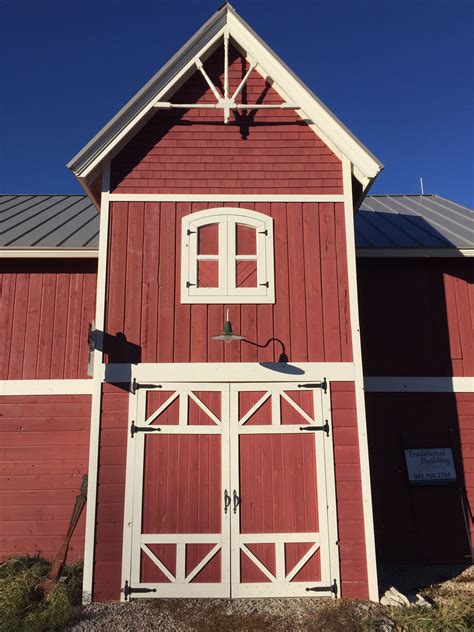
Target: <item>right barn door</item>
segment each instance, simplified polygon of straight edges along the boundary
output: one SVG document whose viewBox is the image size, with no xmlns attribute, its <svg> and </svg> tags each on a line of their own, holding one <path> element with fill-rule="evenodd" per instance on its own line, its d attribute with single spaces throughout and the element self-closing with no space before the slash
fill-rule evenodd
<svg viewBox="0 0 474 632">
<path fill-rule="evenodd" d="M 230 453 L 232 498 L 231 543 L 231 583 L 232 597 L 275 597 L 337 594 L 338 577 L 337 530 L 332 437 L 331 426 L 323 416 L 322 390 L 311 385 L 290 383 L 246 384 L 231 384 L 230 401 Z"/>
</svg>

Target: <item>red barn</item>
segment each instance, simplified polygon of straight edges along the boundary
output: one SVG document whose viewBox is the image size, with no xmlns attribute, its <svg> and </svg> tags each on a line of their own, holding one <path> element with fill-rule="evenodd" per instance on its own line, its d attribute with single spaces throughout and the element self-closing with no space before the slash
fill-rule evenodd
<svg viewBox="0 0 474 632">
<path fill-rule="evenodd" d="M 300 81 L 226 3 L 69 164 L 88 196 L 1 196 L 8 223 L 2 245 L 2 366 L 0 407 L 7 438 L 2 449 L 2 556 L 25 552 L 53 557 L 62 540 L 83 473 L 89 473 L 87 513 L 71 543 L 70 556 L 84 559 L 84 598 L 99 600 L 147 597 L 339 596 L 378 599 L 375 543 L 380 561 L 426 561 L 465 561 L 469 553 L 469 502 L 473 496 L 473 429 L 472 270 L 465 257 L 473 252 L 471 212 L 436 196 L 364 196 L 383 166 Z M 411 485 L 426 458 L 441 461 L 429 475 L 446 476 L 445 485 Z M 88 328 L 92 321 L 96 327 L 88 365 Z M 366 406 L 369 432 L 372 481 L 369 472 Z M 439 534 L 449 532 L 451 538 L 440 548 Z"/>
</svg>

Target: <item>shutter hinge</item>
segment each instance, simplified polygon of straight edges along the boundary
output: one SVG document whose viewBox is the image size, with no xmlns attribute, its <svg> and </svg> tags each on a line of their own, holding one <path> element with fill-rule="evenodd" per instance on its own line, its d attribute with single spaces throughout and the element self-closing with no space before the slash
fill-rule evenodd
<svg viewBox="0 0 474 632">
<path fill-rule="evenodd" d="M 262 231 L 259 231 L 259 234 L 264 234 L 262 235 L 268 236 L 268 230 L 266 229 Z"/>
<path fill-rule="evenodd" d="M 261 286 L 264 286 L 268 288 L 269 288 L 269 281 L 267 281 L 263 283 L 258 284 Z"/>
<path fill-rule="evenodd" d="M 157 592 L 156 588 L 148 588 L 142 587 L 138 588 L 134 588 L 129 585 L 128 581 L 125 581 L 125 584 L 123 589 L 122 590 L 124 597 L 125 601 L 128 601 L 129 596 L 133 593 L 144 593 Z"/>
<path fill-rule="evenodd" d="M 327 393 L 327 389 L 328 385 L 326 377 L 325 379 L 324 377 L 322 382 L 313 383 L 301 384 L 297 384 L 298 388 L 312 388 L 310 389 L 320 388 L 325 392 L 323 393 Z"/>
<path fill-rule="evenodd" d="M 134 437 L 135 433 L 140 432 L 157 432 L 161 431 L 161 428 L 148 426 L 142 427 L 136 426 L 134 421 L 132 421 L 130 429 L 132 439 Z"/>
<path fill-rule="evenodd" d="M 188 236 L 192 234 L 196 234 L 196 231 L 193 231 L 189 229 L 188 228 L 186 232 L 187 236 Z"/>
<path fill-rule="evenodd" d="M 324 424 L 320 426 L 310 426 L 300 427 L 299 429 L 302 431 L 310 431 L 314 432 L 319 431 L 324 431 L 328 437 L 329 435 L 330 427 L 327 419 Z"/>
<path fill-rule="evenodd" d="M 192 286 L 196 286 L 196 284 L 194 283 L 192 283 L 188 281 L 186 281 L 186 288 L 188 288 Z"/>
<path fill-rule="evenodd" d="M 137 390 L 145 388 L 146 389 L 157 389 L 162 388 L 162 385 L 155 384 L 151 384 L 139 383 L 137 381 L 134 377 L 131 385 L 131 389 L 130 389 L 132 394 L 136 394 Z"/>
<path fill-rule="evenodd" d="M 333 584 L 329 586 L 324 586 L 308 587 L 305 589 L 306 591 L 319 592 L 326 592 L 328 591 L 332 593 L 336 598 L 338 595 L 338 587 L 336 579 L 334 579 Z"/>
</svg>

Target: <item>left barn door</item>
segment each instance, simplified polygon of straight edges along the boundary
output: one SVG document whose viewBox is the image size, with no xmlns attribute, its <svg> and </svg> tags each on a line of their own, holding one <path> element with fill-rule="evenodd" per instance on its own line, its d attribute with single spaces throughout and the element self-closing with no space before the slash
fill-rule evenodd
<svg viewBox="0 0 474 632">
<path fill-rule="evenodd" d="M 230 535 L 229 426 L 229 386 L 225 384 L 146 384 L 130 397 L 130 419 L 134 421 L 129 433 L 128 446 L 122 584 L 128 597 L 230 597 Z"/>
</svg>

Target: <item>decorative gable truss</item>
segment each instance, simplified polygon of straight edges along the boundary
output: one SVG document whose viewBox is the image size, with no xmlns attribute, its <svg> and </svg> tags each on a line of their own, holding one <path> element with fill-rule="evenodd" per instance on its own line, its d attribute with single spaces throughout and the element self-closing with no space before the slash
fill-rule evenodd
<svg viewBox="0 0 474 632">
<path fill-rule="evenodd" d="M 229 121 L 231 111 L 275 108 L 295 110 L 325 144 L 341 159 L 345 156 L 352 165 L 353 174 L 362 186 L 362 190 L 366 190 L 384 166 L 368 150 L 291 71 L 236 12 L 229 4 L 225 4 L 203 26 L 145 86 L 72 160 L 68 166 L 97 205 L 99 201 L 97 192 L 104 160 L 113 158 L 147 121 L 155 115 L 157 110 L 174 108 L 193 109 L 197 104 L 173 102 L 173 95 L 198 68 L 216 99 L 215 103 L 198 104 L 201 107 L 222 110 L 224 123 Z M 244 87 L 252 72 L 257 72 L 268 80 L 282 99 L 282 103 L 243 103 L 239 101 Z M 230 42 L 244 55 L 249 65 L 248 69 L 240 84 L 232 94 L 229 90 L 228 77 L 228 59 Z M 224 43 L 224 82 L 221 90 L 214 85 L 204 69 L 204 62 Z"/>
</svg>

